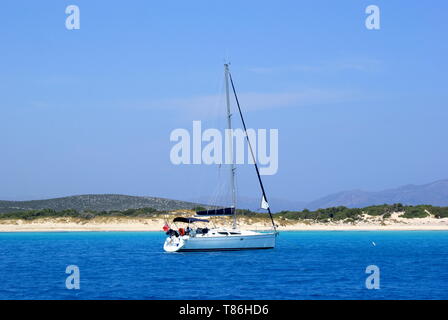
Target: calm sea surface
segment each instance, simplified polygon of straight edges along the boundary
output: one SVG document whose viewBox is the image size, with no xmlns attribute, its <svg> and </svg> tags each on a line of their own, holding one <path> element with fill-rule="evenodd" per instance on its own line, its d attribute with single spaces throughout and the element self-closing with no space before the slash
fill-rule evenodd
<svg viewBox="0 0 448 320">
<path fill-rule="evenodd" d="M 162 247 L 165 235 L 158 232 L 104 232 L 70 233 L 0 233 L 0 299 L 448 299 L 448 232 L 332 232 L 282 232 L 278 238 L 277 247 L 273 250 L 200 253 L 164 253 Z M 80 290 L 67 290 L 65 284 L 67 275 L 65 271 L 68 265 L 77 265 L 80 270 Z M 366 290 L 365 282 L 368 275 L 365 271 L 368 265 L 377 265 L 380 270 L 380 290 Z"/>
</svg>

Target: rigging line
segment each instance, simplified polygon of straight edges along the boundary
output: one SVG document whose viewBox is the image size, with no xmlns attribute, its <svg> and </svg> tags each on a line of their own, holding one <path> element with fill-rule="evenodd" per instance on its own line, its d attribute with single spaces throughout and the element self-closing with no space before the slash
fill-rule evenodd
<svg viewBox="0 0 448 320">
<path fill-rule="evenodd" d="M 222 195 L 225 188 L 225 182 L 223 178 L 222 179 L 223 163 L 219 163 L 217 166 L 217 170 L 218 172 L 216 184 L 214 188 L 213 199 L 213 204 L 215 208 L 225 207 L 225 200 Z M 213 127 L 218 128 L 222 128 L 223 124 L 221 122 L 224 117 L 222 112 L 223 108 L 219 107 L 224 103 L 225 79 L 225 77 L 220 77 L 219 95 L 217 95 L 216 103 L 214 110 L 215 112 L 213 122 Z"/>
<path fill-rule="evenodd" d="M 205 119 L 207 120 L 201 122 L 211 127 L 215 128 L 219 128 L 221 127 L 219 119 L 223 118 L 220 106 L 222 104 L 222 100 L 224 91 L 224 79 L 220 76 L 216 83 L 216 87 L 214 91 L 216 93 L 214 102 L 209 103 L 213 106 L 210 108 L 206 108 Z M 219 193 L 221 192 L 220 187 L 220 183 L 221 177 L 220 172 L 218 168 L 218 174 L 216 183 L 214 183 L 215 187 L 211 189 L 207 186 L 210 182 L 205 174 L 205 170 L 200 170 L 200 176 L 198 180 L 199 187 L 195 189 L 200 191 L 198 192 L 205 193 L 204 190 L 209 190 L 205 196 L 201 198 L 198 198 L 199 202 L 206 204 L 212 207 L 218 207 Z"/>
<path fill-rule="evenodd" d="M 236 91 L 231 73 L 229 71 L 229 76 L 233 92 L 235 97 L 239 112 L 242 122 L 246 138 L 249 148 L 254 164 L 259 182 L 262 192 L 265 201 L 268 202 L 263 184 L 261 178 L 256 160 L 250 140 L 248 136 L 247 131 L 246 125 L 243 117 L 239 101 Z M 270 216 L 274 231 L 276 231 L 276 227 L 273 218 L 269 205 L 267 209 Z"/>
</svg>

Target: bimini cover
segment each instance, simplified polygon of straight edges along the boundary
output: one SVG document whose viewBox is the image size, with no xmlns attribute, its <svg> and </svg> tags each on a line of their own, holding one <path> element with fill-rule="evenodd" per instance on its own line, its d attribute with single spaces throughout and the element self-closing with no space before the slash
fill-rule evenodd
<svg viewBox="0 0 448 320">
<path fill-rule="evenodd" d="M 186 223 L 201 222 L 208 222 L 210 221 L 205 219 L 191 218 L 177 217 L 173 219 L 173 222 L 182 222 Z"/>
</svg>

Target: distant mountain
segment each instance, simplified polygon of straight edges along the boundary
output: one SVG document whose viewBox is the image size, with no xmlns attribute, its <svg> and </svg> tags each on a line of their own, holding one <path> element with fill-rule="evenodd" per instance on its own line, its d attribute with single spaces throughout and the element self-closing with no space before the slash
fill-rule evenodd
<svg viewBox="0 0 448 320">
<path fill-rule="evenodd" d="M 448 179 L 422 185 L 408 185 L 397 188 L 375 192 L 371 192 L 359 190 L 347 191 L 337 193 L 329 195 L 308 203 L 306 207 L 311 210 L 322 208 L 341 206 L 345 206 L 351 208 L 360 208 L 373 205 L 401 203 L 407 205 L 418 205 L 425 204 L 437 206 L 448 206 Z"/>
<path fill-rule="evenodd" d="M 303 201 L 298 201 L 283 199 L 282 198 L 268 197 L 269 205 L 272 211 L 275 212 L 285 211 L 292 210 L 301 210 L 305 208 L 307 203 Z M 259 199 L 246 197 L 244 197 L 239 199 L 238 203 L 238 207 L 242 209 L 249 209 L 255 211 L 260 210 L 261 204 L 261 196 Z"/>
<path fill-rule="evenodd" d="M 285 210 L 297 211 L 306 208 L 312 210 L 331 207 L 344 206 L 351 208 L 358 208 L 374 205 L 401 203 L 405 205 L 414 205 L 427 204 L 437 206 L 448 206 L 448 179 L 422 185 L 408 185 L 397 188 L 374 192 L 370 192 L 361 190 L 345 191 L 326 196 L 311 202 L 304 202 L 270 197 L 269 202 L 274 213 Z M 151 207 L 160 210 L 191 209 L 198 206 L 207 207 L 201 203 L 208 203 L 207 198 L 184 201 L 153 197 L 142 197 L 122 195 L 101 194 L 99 195 L 83 195 L 43 200 L 23 201 L 0 201 L 0 213 L 50 208 L 59 211 L 66 209 L 105 211 L 120 210 L 135 208 Z M 245 197 L 238 197 L 238 208 L 259 211 L 261 199 Z"/>
<path fill-rule="evenodd" d="M 94 195 L 82 195 L 42 200 L 24 201 L 0 201 L 0 213 L 40 209 L 53 209 L 57 211 L 68 209 L 75 209 L 79 211 L 88 210 L 103 211 L 122 210 L 149 207 L 159 210 L 189 209 L 201 205 L 196 203 L 153 197 L 142 197 L 122 195 L 100 194 Z"/>
<path fill-rule="evenodd" d="M 269 197 L 269 204 L 273 212 L 279 212 L 285 210 L 300 210 L 306 207 L 306 202 L 302 201 L 298 201 L 283 199 L 281 198 Z M 258 198 L 239 196 L 237 200 L 237 207 L 240 209 L 248 209 L 254 211 L 260 210 L 261 202 L 261 196 Z M 189 199 L 190 201 L 200 203 L 209 203 L 211 197 L 201 197 L 199 198 Z M 226 206 L 230 204 L 219 203 L 214 204 L 212 205 L 217 205 Z"/>
</svg>

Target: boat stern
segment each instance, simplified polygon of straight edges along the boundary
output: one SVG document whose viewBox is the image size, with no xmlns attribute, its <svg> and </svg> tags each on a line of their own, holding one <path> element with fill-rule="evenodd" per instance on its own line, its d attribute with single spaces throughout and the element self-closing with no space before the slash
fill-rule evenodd
<svg viewBox="0 0 448 320">
<path fill-rule="evenodd" d="M 167 239 L 166 239 L 163 247 L 166 252 L 176 252 L 183 248 L 185 244 L 185 240 L 179 237 L 167 237 Z"/>
</svg>

